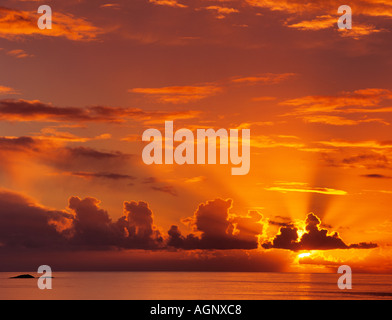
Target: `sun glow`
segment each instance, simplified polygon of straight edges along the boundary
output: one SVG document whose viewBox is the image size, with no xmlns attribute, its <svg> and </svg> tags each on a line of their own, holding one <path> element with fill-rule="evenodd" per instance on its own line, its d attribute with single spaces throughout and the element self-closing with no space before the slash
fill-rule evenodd
<svg viewBox="0 0 392 320">
<path fill-rule="evenodd" d="M 312 254 L 308 252 L 306 253 L 302 253 L 298 255 L 299 260 L 300 259 L 303 258 L 308 257 Z"/>
</svg>

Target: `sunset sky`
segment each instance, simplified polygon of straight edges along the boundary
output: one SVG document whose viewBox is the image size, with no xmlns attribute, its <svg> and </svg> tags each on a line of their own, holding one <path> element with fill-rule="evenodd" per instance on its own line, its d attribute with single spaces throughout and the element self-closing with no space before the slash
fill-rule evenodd
<svg viewBox="0 0 392 320">
<path fill-rule="evenodd" d="M 388 0 L 362 0 L 345 2 L 330 0 L 126 0 L 101 1 L 75 0 L 1 0 L 0 12 L 0 271 L 33 270 L 46 263 L 56 270 L 163 270 L 333 272 L 343 263 L 351 266 L 354 272 L 392 273 L 392 226 L 391 207 L 392 185 L 392 46 L 391 38 L 392 2 Z M 142 133 L 149 128 L 164 130 L 165 121 L 174 121 L 174 128 L 251 129 L 251 163 L 249 175 L 231 176 L 231 165 L 145 165 L 142 160 Z M 40 30 L 37 25 L 39 5 L 50 5 L 53 12 L 53 29 Z M 350 5 L 353 12 L 353 30 L 338 30 L 339 5 Z"/>
</svg>

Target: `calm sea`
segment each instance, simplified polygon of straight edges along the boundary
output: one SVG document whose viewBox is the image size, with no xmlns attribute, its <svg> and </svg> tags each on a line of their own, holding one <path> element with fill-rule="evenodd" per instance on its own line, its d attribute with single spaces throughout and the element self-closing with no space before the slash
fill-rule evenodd
<svg viewBox="0 0 392 320">
<path fill-rule="evenodd" d="M 235 300 L 286 299 L 392 299 L 392 275 L 353 274 L 353 290 L 340 290 L 337 285 L 339 274 L 306 274 L 284 273 L 236 273 L 202 272 L 53 272 L 52 290 L 39 290 L 37 286 L 37 279 L 8 279 L 21 273 L 2 272 L 0 276 L 0 299 L 90 299 L 163 300 L 222 300 L 231 299 Z"/>
</svg>

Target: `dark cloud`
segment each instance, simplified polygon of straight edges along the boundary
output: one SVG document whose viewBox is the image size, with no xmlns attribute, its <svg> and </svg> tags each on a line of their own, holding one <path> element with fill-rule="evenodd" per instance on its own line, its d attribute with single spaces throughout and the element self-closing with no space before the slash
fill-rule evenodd
<svg viewBox="0 0 392 320">
<path fill-rule="evenodd" d="M 0 189 L 0 248 L 35 248 L 48 249 L 53 248 L 67 250 L 125 248 L 144 249 L 157 249 L 163 247 L 163 239 L 159 231 L 153 222 L 153 214 L 146 202 L 124 202 L 124 215 L 114 223 L 106 210 L 99 207 L 100 201 L 91 197 L 83 198 L 73 197 L 69 198 L 69 208 L 72 212 L 52 210 L 38 204 L 24 196 L 14 192 Z"/>
<path fill-rule="evenodd" d="M 192 217 L 183 220 L 195 230 L 184 237 L 177 226 L 172 226 L 168 232 L 168 236 L 165 240 L 154 222 L 154 215 L 148 204 L 142 201 L 124 202 L 124 215 L 114 222 L 108 212 L 100 207 L 100 201 L 92 197 L 81 198 L 77 197 L 70 197 L 68 211 L 54 210 L 47 208 L 20 194 L 5 190 L 0 190 L 0 248 L 40 248 L 44 250 L 55 248 L 63 251 L 129 249 L 155 250 L 160 249 L 182 249 L 186 250 L 201 249 L 209 250 L 252 249 L 258 248 L 259 243 L 258 238 L 263 232 L 262 216 L 256 211 L 251 211 L 245 216 L 235 215 L 229 212 L 232 206 L 232 200 L 217 199 L 200 204 Z M 315 214 L 308 214 L 306 221 L 306 231 L 299 240 L 298 229 L 294 227 L 281 227 L 279 233 L 273 240 L 262 245 L 265 249 L 276 248 L 295 250 L 311 250 L 346 249 L 362 249 L 375 248 L 376 244 L 362 242 L 358 244 L 346 245 L 335 231 L 331 236 L 326 229 L 320 229 L 321 221 Z"/>
<path fill-rule="evenodd" d="M 173 196 L 178 196 L 178 194 L 176 190 L 173 186 L 167 185 L 165 186 L 152 186 L 151 189 L 153 189 L 153 190 L 169 194 Z"/>
<path fill-rule="evenodd" d="M 186 236 L 182 236 L 177 226 L 172 226 L 168 233 L 169 234 L 168 245 L 178 248 L 185 249 L 256 249 L 258 246 L 258 240 L 257 236 L 262 233 L 262 224 L 259 223 L 262 217 L 257 211 L 250 212 L 248 216 L 244 217 L 229 215 L 229 211 L 232 205 L 232 200 L 215 199 L 204 204 L 200 204 L 193 217 L 184 219 L 185 222 L 190 224 L 200 236 L 192 233 Z"/>
<path fill-rule="evenodd" d="M 124 211 L 126 215 L 127 219 L 127 224 L 125 227 L 128 232 L 128 237 L 131 241 L 125 246 L 131 248 L 135 247 L 144 248 L 157 248 L 163 244 L 163 239 L 160 232 L 157 228 L 153 223 L 153 214 L 147 203 L 142 201 L 137 202 L 133 201 L 131 202 L 125 202 L 124 207 Z"/>
<path fill-rule="evenodd" d="M 106 211 L 99 208 L 99 202 L 97 199 L 89 197 L 84 199 L 83 200 L 77 197 L 71 197 L 69 200 L 69 208 L 73 210 L 75 214 L 75 218 L 71 231 L 72 235 L 71 242 L 73 244 L 98 247 L 103 246 L 113 246 L 119 241 L 116 238 L 117 234 L 110 217 Z"/>
<path fill-rule="evenodd" d="M 350 248 L 361 249 L 369 249 L 378 247 L 378 245 L 374 243 L 371 243 L 361 242 L 357 244 L 352 244 L 348 247 Z"/>
<path fill-rule="evenodd" d="M 301 239 L 300 244 L 301 249 L 310 250 L 319 250 L 340 249 L 344 249 L 348 247 L 340 238 L 337 232 L 335 232 L 331 235 L 328 235 L 328 230 L 319 228 L 321 221 L 316 215 L 311 213 L 307 216 L 306 223 L 306 233 L 304 233 Z"/>
<path fill-rule="evenodd" d="M 144 184 L 154 184 L 151 188 L 152 190 L 169 194 L 173 196 L 178 196 L 177 190 L 176 190 L 174 186 L 168 185 L 162 185 L 162 181 L 161 183 L 160 180 L 154 177 L 147 177 L 149 178 L 145 178 L 142 182 Z"/>
<path fill-rule="evenodd" d="M 293 251 L 302 250 L 320 250 L 343 249 L 355 248 L 358 249 L 367 249 L 377 247 L 377 244 L 361 242 L 363 243 L 349 245 L 345 244 L 337 232 L 328 235 L 328 230 L 320 228 L 321 224 L 321 221 L 315 214 L 311 213 L 307 217 L 305 222 L 306 224 L 306 231 L 300 239 L 298 233 L 298 228 L 294 227 L 284 227 L 280 228 L 280 232 L 275 236 L 272 242 L 266 242 L 261 245 L 266 249 L 275 248 L 293 250 Z"/>
<path fill-rule="evenodd" d="M 368 174 L 364 175 L 361 175 L 361 177 L 369 178 L 382 179 L 392 179 L 392 177 L 390 176 L 388 176 L 380 174 Z"/>
<path fill-rule="evenodd" d="M 0 137 L 0 149 L 3 150 L 12 150 L 14 151 L 23 150 L 27 148 L 32 149 L 32 148 L 36 148 L 38 144 L 37 141 L 30 137 L 18 137 L 12 138 L 4 137 Z"/>
<path fill-rule="evenodd" d="M 87 147 L 67 147 L 66 149 L 72 157 L 81 157 L 90 158 L 98 160 L 104 160 L 120 158 L 128 158 L 132 157 L 132 155 L 123 153 L 118 151 L 107 152 L 99 151 L 95 149 Z"/>
<path fill-rule="evenodd" d="M 272 221 L 272 219 L 269 219 L 268 222 L 269 226 L 270 225 L 282 227 L 293 227 L 294 225 L 290 218 L 288 217 L 279 216 L 275 216 Z"/>
<path fill-rule="evenodd" d="M 60 122 L 64 121 L 73 122 L 123 122 L 127 120 L 148 121 L 154 119 L 158 119 L 163 121 L 168 118 L 192 118 L 196 116 L 197 112 L 189 110 L 181 111 L 153 111 L 149 112 L 136 108 L 128 108 L 105 106 L 71 107 L 60 107 L 38 101 L 37 100 L 31 101 L 21 99 L 17 100 L 13 99 L 4 99 L 0 101 L 0 120 L 11 121 L 39 121 Z"/>
<path fill-rule="evenodd" d="M 295 250 L 299 250 L 300 246 L 298 242 L 298 229 L 294 227 L 281 227 L 280 229 L 280 233 L 273 239 L 272 243 L 270 242 L 269 242 L 262 244 L 262 247 L 266 249 L 274 248 L 283 249 Z"/>
<path fill-rule="evenodd" d="M 0 163 L 3 164 L 0 169 L 7 174 L 15 170 L 6 170 L 20 160 L 30 163 L 39 163 L 63 172 L 70 173 L 82 177 L 92 177 L 112 179 L 133 179 L 133 175 L 128 172 L 137 161 L 135 156 L 117 151 L 105 151 L 83 146 L 75 147 L 71 147 L 65 146 L 61 143 L 48 140 L 29 137 L 0 137 Z M 111 172 L 112 168 L 116 168 L 116 172 Z"/>
<path fill-rule="evenodd" d="M 145 178 L 143 181 L 143 183 L 148 184 L 152 183 L 156 183 L 160 181 L 156 178 L 154 177 L 147 177 L 149 178 Z"/>
<path fill-rule="evenodd" d="M 2 247 L 14 248 L 18 248 L 22 247 L 27 248 L 45 247 L 47 248 L 65 245 L 65 238 L 61 232 L 62 226 L 73 219 L 73 216 L 64 211 L 52 210 L 41 206 L 37 204 L 32 200 L 20 194 L 6 190 L 0 190 L 0 243 Z"/>
<path fill-rule="evenodd" d="M 323 154 L 323 160 L 328 166 L 335 167 L 364 168 L 371 170 L 376 169 L 387 169 L 391 168 L 390 162 L 387 156 L 373 152 L 374 153 L 365 153 L 351 156 L 343 158 L 334 158 L 327 154 Z"/>
<path fill-rule="evenodd" d="M 132 180 L 136 179 L 135 177 L 128 175 L 112 173 L 104 172 L 97 173 L 87 172 L 71 172 L 70 174 L 74 176 L 85 178 L 101 178 L 105 179 L 118 180 L 127 179 Z"/>
<path fill-rule="evenodd" d="M 151 210 L 145 202 L 124 202 L 124 216 L 119 219 L 115 222 L 112 221 L 107 212 L 99 207 L 99 201 L 94 198 L 89 198 L 81 199 L 77 197 L 72 197 L 69 202 L 69 206 L 75 213 L 75 221 L 72 230 L 72 235 L 71 243 L 83 246 L 102 247 L 132 248 L 139 249 L 156 249 L 161 247 L 163 240 L 159 232 L 153 223 L 153 215 Z"/>
<path fill-rule="evenodd" d="M 23 137 L 0 137 L 0 151 L 23 152 L 33 154 L 45 159 L 45 155 L 49 156 L 54 154 L 63 158 L 66 157 L 68 161 L 70 157 L 73 159 L 77 158 L 84 158 L 98 160 L 123 159 L 129 159 L 133 157 L 133 155 L 124 153 L 117 151 L 101 151 L 88 147 L 67 147 L 53 142 L 49 140 L 33 138 L 34 137 L 21 136 Z"/>
</svg>

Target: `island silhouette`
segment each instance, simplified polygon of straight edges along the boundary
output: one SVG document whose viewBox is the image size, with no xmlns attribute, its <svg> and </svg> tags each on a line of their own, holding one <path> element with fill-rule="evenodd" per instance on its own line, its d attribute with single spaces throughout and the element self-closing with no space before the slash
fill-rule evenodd
<svg viewBox="0 0 392 320">
<path fill-rule="evenodd" d="M 31 278 L 35 278 L 35 277 L 29 274 L 21 274 L 23 275 L 19 275 L 12 277 L 9 278 L 11 279 L 22 279 Z"/>
</svg>

